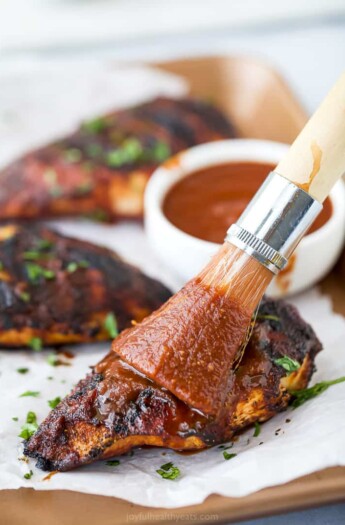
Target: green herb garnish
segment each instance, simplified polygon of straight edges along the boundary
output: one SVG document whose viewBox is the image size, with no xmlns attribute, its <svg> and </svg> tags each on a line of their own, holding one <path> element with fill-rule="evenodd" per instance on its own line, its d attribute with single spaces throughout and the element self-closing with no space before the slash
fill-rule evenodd
<svg viewBox="0 0 345 525">
<path fill-rule="evenodd" d="M 154 160 L 158 163 L 165 161 L 171 154 L 171 151 L 169 145 L 161 141 L 157 142 L 156 142 L 153 148 L 152 153 L 153 160 Z"/>
<path fill-rule="evenodd" d="M 41 276 L 42 274 L 42 269 L 39 265 L 30 263 L 26 264 L 26 269 L 28 277 L 28 279 L 32 282 L 36 283 Z"/>
<path fill-rule="evenodd" d="M 37 283 L 42 276 L 45 280 L 50 280 L 55 278 L 55 272 L 51 270 L 44 268 L 41 266 L 35 263 L 27 263 L 26 265 L 26 269 L 28 277 L 28 278 L 32 283 L 37 284 Z"/>
<path fill-rule="evenodd" d="M 57 180 L 57 173 L 54 169 L 50 168 L 44 171 L 43 178 L 47 185 L 53 186 L 56 184 Z"/>
<path fill-rule="evenodd" d="M 81 268 L 87 268 L 91 265 L 90 264 L 89 262 L 85 260 L 80 260 L 82 261 L 78 261 L 78 266 Z"/>
<path fill-rule="evenodd" d="M 51 400 L 48 400 L 48 404 L 50 408 L 54 409 L 61 401 L 61 396 L 60 398 L 59 396 Z"/>
<path fill-rule="evenodd" d="M 223 456 L 225 460 L 229 460 L 237 456 L 237 454 L 235 453 L 229 453 L 225 451 L 223 451 Z"/>
<path fill-rule="evenodd" d="M 18 422 L 18 417 L 12 417 L 12 420 L 16 422 Z"/>
<path fill-rule="evenodd" d="M 31 469 L 28 473 L 24 474 L 24 478 L 28 480 L 32 478 L 31 477 L 33 476 L 33 473 Z"/>
<path fill-rule="evenodd" d="M 41 351 L 43 347 L 43 343 L 41 338 L 37 337 L 32 337 L 28 343 L 29 344 L 27 345 L 35 351 Z"/>
<path fill-rule="evenodd" d="M 96 159 L 102 156 L 103 156 L 103 149 L 101 145 L 94 143 L 92 143 L 87 145 L 86 150 L 87 156 L 88 154 L 91 158 Z M 90 163 L 85 162 L 83 165 L 85 170 L 85 164 L 88 164 L 88 166 L 87 170 L 90 170 Z"/>
<path fill-rule="evenodd" d="M 178 467 L 174 466 L 172 462 L 170 462 L 161 466 L 160 469 L 156 470 L 157 473 L 164 479 L 174 480 L 175 479 L 181 475 L 180 471 Z"/>
<path fill-rule="evenodd" d="M 21 428 L 21 432 L 18 436 L 24 439 L 29 439 L 36 431 L 38 427 L 37 418 L 35 413 L 31 411 L 27 413 L 26 422 Z"/>
<path fill-rule="evenodd" d="M 27 292 L 21 292 L 19 295 L 20 299 L 24 302 L 26 302 L 26 303 L 30 301 L 31 297 L 29 293 Z"/>
<path fill-rule="evenodd" d="M 290 391 L 289 392 L 294 398 L 292 405 L 294 409 L 302 405 L 306 402 L 315 397 L 316 397 L 325 391 L 331 386 L 344 382 L 345 382 L 345 376 L 344 376 L 334 380 L 326 381 L 317 383 L 313 386 L 302 390 Z"/>
<path fill-rule="evenodd" d="M 79 149 L 75 148 L 72 148 L 65 150 L 63 156 L 64 154 L 64 158 L 67 162 L 74 163 L 80 161 L 82 157 L 82 153 Z"/>
<path fill-rule="evenodd" d="M 144 162 L 159 163 L 167 159 L 172 154 L 168 144 L 160 141 L 156 142 L 152 147 L 144 147 L 138 139 L 133 137 L 134 138 L 128 138 L 122 142 L 121 146 L 107 153 L 106 158 L 106 162 L 110 167 L 117 168 L 127 164 L 131 164 L 139 162 Z"/>
<path fill-rule="evenodd" d="M 78 264 L 75 262 L 70 262 L 67 266 L 67 272 L 72 273 L 74 273 L 78 268 Z"/>
<path fill-rule="evenodd" d="M 68 273 L 73 273 L 79 268 L 80 268 L 84 269 L 89 267 L 89 265 L 88 261 L 82 260 L 83 261 L 75 262 L 70 262 L 67 266 L 66 268 Z"/>
<path fill-rule="evenodd" d="M 107 122 L 104 118 L 100 117 L 87 121 L 85 121 L 82 125 L 82 129 L 92 134 L 96 134 L 100 133 L 105 130 L 107 126 Z"/>
<path fill-rule="evenodd" d="M 261 427 L 259 423 L 259 422 L 256 421 L 254 424 L 254 429 L 255 427 L 253 437 L 258 437 L 260 435 L 261 431 Z"/>
<path fill-rule="evenodd" d="M 282 367 L 290 374 L 295 371 L 299 369 L 301 365 L 300 364 L 299 362 L 287 356 L 283 356 L 285 357 L 274 359 L 274 363 Z"/>
<path fill-rule="evenodd" d="M 25 392 L 18 397 L 38 397 L 40 393 L 39 391 L 27 391 Z"/>
<path fill-rule="evenodd" d="M 25 374 L 29 372 L 29 368 L 19 368 L 18 367 L 17 372 L 21 374 Z"/>
<path fill-rule="evenodd" d="M 129 138 L 124 141 L 120 147 L 107 153 L 106 160 L 107 164 L 111 167 L 120 167 L 126 164 L 130 164 L 139 161 L 143 154 L 143 148 L 139 140 L 134 138 Z"/>
<path fill-rule="evenodd" d="M 4 266 L 1 260 L 0 263 L 0 270 L 1 272 L 4 268 Z"/>
<path fill-rule="evenodd" d="M 52 248 L 53 246 L 53 242 L 46 239 L 39 239 L 36 245 L 39 250 L 43 250 Z"/>
<path fill-rule="evenodd" d="M 32 424 L 37 424 L 37 418 L 36 414 L 32 411 L 29 411 L 27 414 L 26 421 L 27 423 Z"/>
<path fill-rule="evenodd" d="M 110 461 L 106 461 L 106 465 L 109 466 L 115 467 L 119 465 L 120 465 L 120 461 L 118 460 L 108 460 Z"/>
<path fill-rule="evenodd" d="M 256 318 L 258 320 L 269 320 L 273 321 L 280 322 L 280 318 L 278 316 L 266 314 L 258 314 Z"/>
<path fill-rule="evenodd" d="M 23 258 L 26 260 L 36 260 L 42 257 L 42 254 L 38 251 L 34 250 L 30 250 L 23 253 Z"/>
<path fill-rule="evenodd" d="M 49 365 L 54 366 L 54 367 L 58 365 L 58 361 L 59 359 L 57 355 L 53 353 L 50 353 L 47 358 L 47 362 Z"/>
<path fill-rule="evenodd" d="M 103 325 L 105 329 L 108 333 L 111 338 L 114 338 L 118 336 L 118 329 L 116 319 L 113 313 L 109 312 L 106 317 L 104 321 L 104 325 Z"/>
<path fill-rule="evenodd" d="M 90 181 L 86 181 L 81 183 L 76 187 L 77 192 L 81 195 L 87 194 L 93 189 L 93 185 Z"/>
<path fill-rule="evenodd" d="M 104 210 L 100 209 L 96 209 L 92 211 L 84 214 L 84 217 L 87 219 L 93 220 L 99 222 L 107 222 L 105 221 L 109 220 L 109 216 L 107 212 Z"/>
</svg>

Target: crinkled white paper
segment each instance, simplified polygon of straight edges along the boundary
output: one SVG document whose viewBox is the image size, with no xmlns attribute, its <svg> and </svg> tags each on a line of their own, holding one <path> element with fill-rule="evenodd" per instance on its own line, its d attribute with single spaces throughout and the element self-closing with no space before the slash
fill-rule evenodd
<svg viewBox="0 0 345 525">
<path fill-rule="evenodd" d="M 38 490 L 66 489 L 88 493 L 120 497 L 132 502 L 154 507 L 176 507 L 199 503 L 212 493 L 230 496 L 243 496 L 262 488 L 282 483 L 325 467 L 345 464 L 345 383 L 334 386 L 320 396 L 297 409 L 284 412 L 262 426 L 259 437 L 253 437 L 253 429 L 249 429 L 230 450 L 238 455 L 229 461 L 224 460 L 222 450 L 217 447 L 191 456 L 183 456 L 168 450 L 154 449 L 136 450 L 133 456 L 120 457 L 120 466 L 112 467 L 100 462 L 66 473 L 59 473 L 44 481 L 46 474 L 35 468 L 33 460 L 28 464 L 20 460 L 22 449 L 19 433 L 28 411 L 35 411 L 40 423 L 50 410 L 47 401 L 67 394 L 75 383 L 88 372 L 88 367 L 99 361 L 108 349 L 108 344 L 73 347 L 74 358 L 70 367 L 51 367 L 46 360 L 49 351 L 38 353 L 30 351 L 0 351 L 0 489 L 32 487 Z M 316 359 L 318 370 L 312 382 L 335 378 L 345 374 L 345 320 L 332 312 L 330 301 L 315 289 L 293 299 L 303 317 L 312 324 L 324 345 L 324 350 Z M 129 260 L 173 287 L 179 286 L 173 276 L 163 269 L 150 251 L 141 227 L 133 224 L 105 225 L 74 221 L 64 221 L 55 224 L 64 232 L 112 247 Z M 172 461 L 181 470 L 181 477 L 175 481 L 163 480 L 155 470 L 168 461 Z M 39 391 L 39 397 L 19 397 L 26 390 Z M 23 376 L 15 370 L 28 366 L 29 372 Z M 31 469 L 34 474 L 29 481 L 23 476 Z M 0 133 L 0 143 L 4 145 L 6 133 Z M 20 148 L 25 146 L 24 133 Z M 175 84 L 178 91 L 182 87 Z"/>
</svg>

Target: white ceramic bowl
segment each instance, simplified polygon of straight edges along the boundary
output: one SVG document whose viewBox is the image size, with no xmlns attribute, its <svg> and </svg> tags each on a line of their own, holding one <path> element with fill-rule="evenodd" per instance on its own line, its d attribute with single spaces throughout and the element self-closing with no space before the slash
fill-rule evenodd
<svg viewBox="0 0 345 525">
<path fill-rule="evenodd" d="M 288 149 L 287 145 L 268 141 L 244 139 L 233 140 L 233 139 L 197 146 L 180 154 L 157 169 L 149 181 L 145 194 L 145 228 L 150 243 L 157 256 L 181 279 L 181 284 L 193 277 L 201 270 L 218 248 L 218 244 L 198 239 L 178 229 L 163 215 L 162 206 L 166 194 L 177 181 L 195 171 L 206 167 L 228 162 L 255 161 L 277 164 Z M 331 217 L 324 226 L 303 238 L 295 252 L 294 263 L 288 271 L 274 279 L 268 291 L 272 295 L 277 297 L 299 292 L 314 284 L 327 274 L 340 254 L 345 239 L 345 183 L 339 180 L 330 194 L 333 210 Z"/>
</svg>

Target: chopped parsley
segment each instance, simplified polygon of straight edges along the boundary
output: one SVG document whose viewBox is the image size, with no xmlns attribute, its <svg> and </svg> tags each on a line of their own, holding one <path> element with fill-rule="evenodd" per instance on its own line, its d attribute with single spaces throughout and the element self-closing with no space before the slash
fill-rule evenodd
<svg viewBox="0 0 345 525">
<path fill-rule="evenodd" d="M 224 450 L 223 452 L 223 456 L 225 460 L 229 460 L 237 456 L 237 454 L 235 453 L 228 453 L 228 452 Z"/>
<path fill-rule="evenodd" d="M 12 417 L 12 420 L 16 422 L 18 422 L 18 417 Z"/>
<path fill-rule="evenodd" d="M 18 367 L 17 372 L 21 374 L 25 374 L 29 372 L 29 368 L 19 368 Z"/>
<path fill-rule="evenodd" d="M 67 265 L 67 269 L 66 267 L 68 273 L 73 273 L 79 268 L 84 268 L 84 269 L 89 267 L 89 265 L 88 261 L 82 260 L 83 261 L 75 262 L 71 262 Z"/>
<path fill-rule="evenodd" d="M 171 151 L 169 145 L 161 141 L 159 141 L 155 143 L 155 144 L 152 151 L 152 156 L 154 160 L 158 163 L 165 161 L 171 154 Z"/>
<path fill-rule="evenodd" d="M 144 147 L 138 139 L 133 137 L 134 138 L 128 138 L 122 142 L 121 146 L 120 146 L 115 149 L 108 152 L 106 156 L 106 162 L 110 167 L 117 168 L 127 164 L 131 164 L 139 162 L 148 162 L 159 163 L 167 159 L 171 155 L 171 151 L 169 145 L 161 141 L 157 141 L 152 147 Z"/>
<path fill-rule="evenodd" d="M 29 411 L 26 418 L 26 422 L 30 424 L 37 424 L 37 418 L 36 414 L 32 411 Z"/>
<path fill-rule="evenodd" d="M 26 260 L 36 260 L 42 257 L 42 255 L 40 251 L 32 250 L 30 250 L 23 253 L 23 258 Z"/>
<path fill-rule="evenodd" d="M 116 319 L 113 313 L 109 312 L 106 317 L 104 321 L 104 327 L 105 329 L 108 333 L 111 338 L 114 338 L 118 336 L 118 329 Z"/>
<path fill-rule="evenodd" d="M 54 409 L 61 401 L 61 396 L 60 398 L 59 396 L 51 400 L 48 400 L 48 404 L 50 408 Z"/>
<path fill-rule="evenodd" d="M 299 362 L 287 356 L 283 356 L 285 357 L 279 358 L 274 360 L 274 363 L 282 367 L 283 368 L 290 374 L 295 371 L 299 369 L 301 365 L 300 364 Z"/>
<path fill-rule="evenodd" d="M 71 273 L 75 272 L 78 268 L 78 264 L 75 262 L 70 262 L 67 266 L 67 272 Z"/>
<path fill-rule="evenodd" d="M 79 149 L 75 148 L 71 148 L 64 151 L 64 158 L 67 162 L 72 163 L 79 162 L 82 158 L 82 153 Z"/>
<path fill-rule="evenodd" d="M 253 437 L 258 437 L 260 435 L 261 431 L 261 427 L 259 423 L 259 422 L 256 421 L 254 424 L 254 430 Z"/>
<path fill-rule="evenodd" d="M 45 280 L 50 280 L 55 278 L 55 272 L 51 270 L 45 268 L 35 263 L 28 262 L 27 264 L 26 262 L 26 269 L 28 277 L 28 278 L 32 283 L 37 284 L 37 283 L 42 276 Z"/>
<path fill-rule="evenodd" d="M 119 465 L 120 465 L 120 461 L 118 460 L 108 460 L 110 461 L 106 461 L 106 465 L 109 466 L 115 467 Z"/>
<path fill-rule="evenodd" d="M 41 338 L 37 337 L 32 337 L 29 341 L 27 345 L 35 351 L 41 351 L 43 347 L 43 343 Z"/>
<path fill-rule="evenodd" d="M 52 241 L 45 239 L 39 239 L 36 244 L 36 245 L 39 250 L 43 250 L 52 248 L 53 246 L 53 245 Z"/>
<path fill-rule="evenodd" d="M 33 473 L 31 469 L 28 473 L 24 474 L 24 478 L 28 480 L 32 478 L 31 477 L 33 476 Z"/>
<path fill-rule="evenodd" d="M 18 397 L 38 397 L 40 393 L 39 391 L 27 391 L 25 392 Z"/>
<path fill-rule="evenodd" d="M 29 439 L 36 431 L 38 427 L 37 418 L 35 413 L 31 411 L 29 411 L 26 418 L 26 422 L 21 428 L 21 433 L 20 431 L 19 437 L 23 438 L 24 439 Z"/>
<path fill-rule="evenodd" d="M 92 143 L 87 145 L 86 150 L 87 155 L 94 159 L 98 158 L 103 156 L 103 149 L 101 145 L 96 143 Z M 86 163 L 88 167 L 87 170 L 91 169 L 90 168 L 90 164 L 87 160 L 83 165 L 85 170 L 85 165 Z"/>
<path fill-rule="evenodd" d="M 57 172 L 53 169 L 49 168 L 44 172 L 43 177 L 45 182 L 49 187 L 49 193 L 53 196 L 57 197 L 61 195 L 62 193 L 62 188 L 59 186 L 58 181 L 58 176 Z"/>
<path fill-rule="evenodd" d="M 306 402 L 315 397 L 316 397 L 325 391 L 331 386 L 344 382 L 345 382 L 345 376 L 344 376 L 334 380 L 320 382 L 311 387 L 302 390 L 290 391 L 290 393 L 294 398 L 292 405 L 294 409 L 302 405 Z"/>
<path fill-rule="evenodd" d="M 1 260 L 0 263 L 0 270 L 1 272 L 4 268 L 4 266 Z"/>
<path fill-rule="evenodd" d="M 109 214 L 104 210 L 100 209 L 96 209 L 92 211 L 84 214 L 84 216 L 86 219 L 90 219 L 99 222 L 107 222 L 105 221 L 109 220 Z"/>
<path fill-rule="evenodd" d="M 116 149 L 111 151 L 107 153 L 106 161 L 109 166 L 114 168 L 122 166 L 122 165 L 134 163 L 138 161 L 142 158 L 144 150 L 142 145 L 138 139 L 134 138 L 129 138 L 122 142 L 121 146 Z"/>
<path fill-rule="evenodd" d="M 256 318 L 256 319 L 261 320 L 269 320 L 273 321 L 280 322 L 280 318 L 278 316 L 266 314 L 258 314 Z"/>
<path fill-rule="evenodd" d="M 58 365 L 58 363 L 59 359 L 57 355 L 53 353 L 50 353 L 47 358 L 47 362 L 50 366 L 54 366 L 54 367 Z"/>
<path fill-rule="evenodd" d="M 44 181 L 50 186 L 54 186 L 56 184 L 57 180 L 57 174 L 55 170 L 51 168 L 48 169 L 44 171 L 43 177 Z"/>
<path fill-rule="evenodd" d="M 24 302 L 26 302 L 26 303 L 30 301 L 31 297 L 29 293 L 27 292 L 21 292 L 19 295 L 20 299 Z"/>
<path fill-rule="evenodd" d="M 88 193 L 93 189 L 93 185 L 91 181 L 85 181 L 81 183 L 76 187 L 78 194 L 83 195 Z"/>
<path fill-rule="evenodd" d="M 107 122 L 104 118 L 100 117 L 87 121 L 85 121 L 82 125 L 82 129 L 92 134 L 96 134 L 100 133 L 105 130 L 107 126 Z"/>
<path fill-rule="evenodd" d="M 178 467 L 174 466 L 172 462 L 170 462 L 161 466 L 160 469 L 156 470 L 157 473 L 164 479 L 174 480 L 175 479 L 181 475 L 180 471 Z"/>
<path fill-rule="evenodd" d="M 81 260 L 79 261 L 78 262 L 78 266 L 81 268 L 87 268 L 91 265 L 90 264 L 88 261 L 84 260 Z"/>
</svg>

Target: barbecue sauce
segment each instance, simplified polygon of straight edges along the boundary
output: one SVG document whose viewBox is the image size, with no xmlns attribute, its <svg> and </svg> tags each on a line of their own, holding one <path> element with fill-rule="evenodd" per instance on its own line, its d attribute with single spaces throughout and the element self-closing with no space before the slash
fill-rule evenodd
<svg viewBox="0 0 345 525">
<path fill-rule="evenodd" d="M 217 415 L 223 404 L 230 386 L 229 372 L 238 355 L 246 329 L 250 322 L 252 312 L 245 308 L 234 298 L 229 296 L 217 287 L 207 286 L 196 277 L 158 310 L 148 317 L 141 323 L 123 332 L 112 344 L 112 350 L 126 362 L 145 375 L 167 389 L 190 406 L 208 415 Z"/>
<path fill-rule="evenodd" d="M 230 225 L 237 221 L 249 202 L 265 179 L 270 171 L 274 170 L 275 165 L 266 163 L 244 162 L 238 162 L 209 167 L 193 173 L 177 182 L 168 193 L 163 204 L 163 211 L 168 220 L 181 230 L 197 238 L 216 243 L 222 243 L 226 232 Z M 322 227 L 329 219 L 332 213 L 332 203 L 327 197 L 322 210 L 309 231 L 311 233 Z"/>
</svg>

